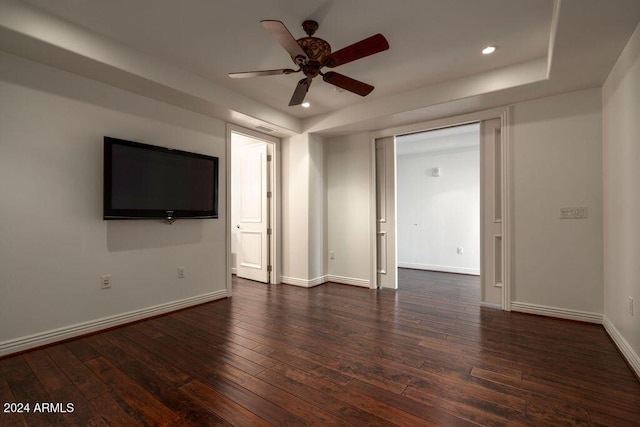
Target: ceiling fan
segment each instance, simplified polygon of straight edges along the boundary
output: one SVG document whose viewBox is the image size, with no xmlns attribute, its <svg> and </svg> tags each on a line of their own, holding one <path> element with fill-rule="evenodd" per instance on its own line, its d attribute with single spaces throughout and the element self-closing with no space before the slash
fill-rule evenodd
<svg viewBox="0 0 640 427">
<path fill-rule="evenodd" d="M 230 73 L 229 76 L 233 78 L 243 78 L 297 73 L 302 72 L 306 77 L 299 81 L 288 106 L 293 106 L 302 104 L 313 79 L 320 74 L 324 81 L 343 89 L 364 96 L 368 95 L 375 87 L 333 71 L 321 72 L 322 68 L 326 67 L 333 68 L 389 49 L 389 44 L 383 35 L 377 34 L 341 49 L 335 52 L 331 52 L 331 46 L 324 40 L 313 36 L 318 28 L 318 22 L 306 19 L 301 26 L 308 36 L 296 40 L 282 22 L 275 20 L 264 20 L 260 22 L 264 29 L 287 51 L 298 68 L 294 70 L 289 68 L 270 70 Z"/>
</svg>

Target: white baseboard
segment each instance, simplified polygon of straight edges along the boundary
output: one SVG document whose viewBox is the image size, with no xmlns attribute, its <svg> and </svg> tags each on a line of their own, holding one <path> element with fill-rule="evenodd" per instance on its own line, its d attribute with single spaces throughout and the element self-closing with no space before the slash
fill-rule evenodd
<svg viewBox="0 0 640 427">
<path fill-rule="evenodd" d="M 497 303 L 481 302 L 480 305 L 482 307 L 490 308 L 495 309 L 502 310 L 502 308 L 501 304 Z"/>
<path fill-rule="evenodd" d="M 231 274 L 233 275 L 237 275 L 237 269 L 236 267 L 232 267 L 231 270 Z"/>
<path fill-rule="evenodd" d="M 200 304 L 223 298 L 227 296 L 226 290 L 218 291 L 184 299 L 128 312 L 103 318 L 80 323 L 2 342 L 0 342 L 0 356 L 11 354 L 94 332 L 158 315 Z"/>
<path fill-rule="evenodd" d="M 333 275 L 328 275 L 328 281 L 337 283 L 369 288 L 370 286 L 370 281 L 366 279 L 361 279 L 341 276 Z"/>
<path fill-rule="evenodd" d="M 417 269 L 421 270 L 438 271 L 442 272 L 462 274 L 475 275 L 480 275 L 480 269 L 467 268 L 463 267 L 447 266 L 416 263 L 398 262 L 398 267 L 401 268 Z"/>
<path fill-rule="evenodd" d="M 604 315 L 603 321 L 603 325 L 605 329 L 631 367 L 635 374 L 640 380 L 640 357 L 633 349 L 622 335 L 608 318 Z"/>
<path fill-rule="evenodd" d="M 286 276 L 281 276 L 281 283 L 303 287 L 308 287 L 306 288 L 317 286 L 321 284 L 326 283 L 328 280 L 326 275 L 311 279 L 304 279 Z"/>
<path fill-rule="evenodd" d="M 287 276 L 281 276 L 281 283 L 303 287 L 313 287 L 330 281 L 331 282 L 369 288 L 369 280 L 348 277 L 333 275 L 325 275 L 312 279 L 304 279 Z"/>
<path fill-rule="evenodd" d="M 603 314 L 567 309 L 520 302 L 511 301 L 511 311 L 547 316 L 580 321 L 599 324 L 602 324 L 603 320 Z"/>
</svg>

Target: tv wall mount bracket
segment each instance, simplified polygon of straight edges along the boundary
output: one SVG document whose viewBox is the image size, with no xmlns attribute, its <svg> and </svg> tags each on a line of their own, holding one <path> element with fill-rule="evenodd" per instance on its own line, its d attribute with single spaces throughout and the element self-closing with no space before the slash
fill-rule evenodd
<svg viewBox="0 0 640 427">
<path fill-rule="evenodd" d="M 169 225 L 173 224 L 176 220 L 173 216 L 174 211 L 166 211 L 167 215 L 166 219 L 164 221 L 165 224 Z"/>
</svg>

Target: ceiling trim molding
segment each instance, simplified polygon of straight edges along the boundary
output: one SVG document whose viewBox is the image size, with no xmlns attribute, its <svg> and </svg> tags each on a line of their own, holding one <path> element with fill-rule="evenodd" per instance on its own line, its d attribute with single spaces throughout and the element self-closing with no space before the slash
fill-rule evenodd
<svg viewBox="0 0 640 427">
<path fill-rule="evenodd" d="M 388 126 L 384 119 L 401 120 L 404 114 L 412 116 L 417 112 L 435 106 L 507 90 L 537 82 L 546 81 L 547 57 L 483 73 L 452 81 L 366 102 L 345 108 L 322 116 L 309 118 L 303 121 L 303 128 L 305 132 L 316 133 L 330 132 L 335 129 L 357 125 L 358 123 L 369 122 L 366 126 L 378 125 L 372 129 L 378 129 L 382 126 Z"/>
<path fill-rule="evenodd" d="M 562 0 L 554 0 L 554 4 L 553 9 L 550 29 L 549 38 L 548 52 L 547 57 L 547 79 L 551 78 L 550 77 L 555 47 L 556 38 L 559 22 L 561 4 Z"/>
<path fill-rule="evenodd" d="M 156 59 L 116 42 L 35 9 L 25 4 L 11 0 L 0 1 L 0 49 L 10 53 L 105 83 L 201 114 L 251 127 L 261 125 L 275 129 L 280 137 L 301 133 L 302 123 L 300 119 L 274 109 L 173 65 Z"/>
<path fill-rule="evenodd" d="M 375 139 L 392 136 L 429 131 L 474 123 L 484 120 L 500 117 L 504 114 L 505 107 L 499 107 L 470 113 L 433 120 L 423 121 L 411 124 L 379 130 L 371 133 L 371 138 Z"/>
</svg>

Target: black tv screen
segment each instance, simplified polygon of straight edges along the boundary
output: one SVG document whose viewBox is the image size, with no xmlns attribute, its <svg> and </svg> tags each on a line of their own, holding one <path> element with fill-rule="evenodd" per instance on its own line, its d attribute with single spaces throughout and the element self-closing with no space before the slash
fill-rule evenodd
<svg viewBox="0 0 640 427">
<path fill-rule="evenodd" d="M 218 218 L 218 158 L 200 154 L 166 148 L 108 137 L 104 137 L 104 196 L 103 219 L 134 219 L 157 218 L 169 219 L 182 218 Z"/>
</svg>

